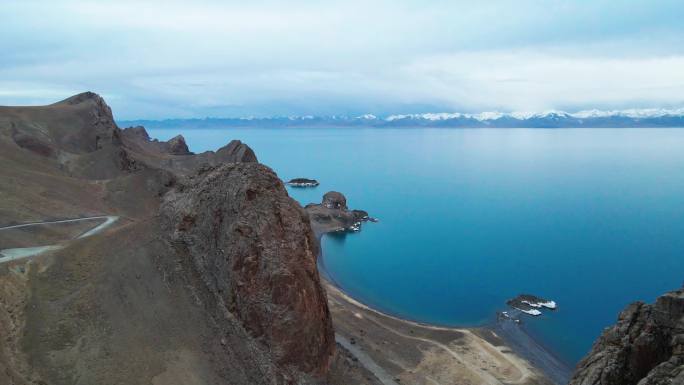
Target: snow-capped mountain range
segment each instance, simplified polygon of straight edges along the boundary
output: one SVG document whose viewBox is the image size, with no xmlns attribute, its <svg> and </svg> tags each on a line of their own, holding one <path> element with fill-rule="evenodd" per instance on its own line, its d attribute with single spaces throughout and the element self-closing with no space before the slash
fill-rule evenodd
<svg viewBox="0 0 684 385">
<path fill-rule="evenodd" d="M 674 109 L 652 109 L 601 110 L 595 109 L 589 110 L 585 110 L 573 113 L 556 110 L 551 110 L 543 112 L 514 112 L 506 113 L 494 111 L 495 112 L 484 112 L 476 114 L 458 113 L 431 113 L 400 115 L 393 115 L 389 116 L 384 120 L 391 121 L 405 119 L 421 119 L 435 121 L 455 119 L 474 119 L 480 121 L 494 121 L 503 118 L 511 118 L 519 120 L 551 118 L 574 118 L 581 119 L 615 117 L 624 117 L 637 119 L 667 117 L 680 117 L 684 116 L 684 108 Z M 370 115 L 363 115 L 358 118 L 364 118 Z"/>
<path fill-rule="evenodd" d="M 561 127 L 684 127 L 684 108 L 670 109 L 652 109 L 600 110 L 595 109 L 570 113 L 563 111 L 553 110 L 542 112 L 484 112 L 475 114 L 463 113 L 430 113 L 390 115 L 382 118 L 372 114 L 356 116 L 315 116 L 311 115 L 299 116 L 223 118 L 151 120 L 119 121 L 120 126 L 142 125 L 149 128 L 194 127 L 223 127 L 227 126 L 240 127 L 320 127 L 324 126 L 335 127 L 357 126 L 380 127 L 502 127 L 556 128 Z"/>
</svg>

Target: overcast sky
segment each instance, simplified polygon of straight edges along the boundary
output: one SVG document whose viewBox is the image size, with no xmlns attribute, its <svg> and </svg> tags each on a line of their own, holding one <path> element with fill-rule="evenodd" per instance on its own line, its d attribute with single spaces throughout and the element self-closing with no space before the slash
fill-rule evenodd
<svg viewBox="0 0 684 385">
<path fill-rule="evenodd" d="M 46 104 L 88 89 L 104 95 L 119 119 L 334 114 L 448 112 L 575 110 L 591 108 L 684 107 L 684 1 L 521 0 L 465 1 L 430 0 L 358 1 L 196 1 L 192 2 L 150 1 L 64 1 L 1 0 L 0 5 L 0 105 Z"/>
</svg>

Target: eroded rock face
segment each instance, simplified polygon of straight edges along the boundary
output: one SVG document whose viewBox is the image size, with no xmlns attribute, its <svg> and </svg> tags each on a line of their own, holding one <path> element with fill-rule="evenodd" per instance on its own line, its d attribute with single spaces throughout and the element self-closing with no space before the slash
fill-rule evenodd
<svg viewBox="0 0 684 385">
<path fill-rule="evenodd" d="M 334 336 L 325 293 L 321 286 L 316 268 L 317 246 L 307 215 L 301 207 L 287 195 L 282 183 L 270 169 L 257 163 L 232 163 L 216 167 L 205 168 L 200 174 L 190 179 L 186 185 L 168 193 L 161 209 L 162 220 L 172 244 L 193 261 L 197 274 L 216 300 L 236 316 L 253 337 L 262 343 L 279 367 L 285 371 L 293 370 L 317 376 L 326 374 L 334 349 Z"/>
<path fill-rule="evenodd" d="M 684 288 L 666 294 L 658 298 L 654 304 L 648 304 L 637 302 L 630 305 L 620 314 L 617 324 L 605 330 L 601 336 L 595 343 L 590 353 L 579 364 L 569 385 L 651 385 L 684 384 Z"/>
</svg>

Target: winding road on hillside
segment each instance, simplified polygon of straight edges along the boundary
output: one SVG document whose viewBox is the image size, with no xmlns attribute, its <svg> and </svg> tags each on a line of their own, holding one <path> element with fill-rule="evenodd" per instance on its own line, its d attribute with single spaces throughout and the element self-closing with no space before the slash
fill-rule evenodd
<svg viewBox="0 0 684 385">
<path fill-rule="evenodd" d="M 68 223 L 91 220 L 104 219 L 104 221 L 91 229 L 73 239 L 80 239 L 92 236 L 106 229 L 118 220 L 119 216 L 93 216 L 89 217 L 51 221 L 28 223 L 1 227 L 0 231 L 36 226 L 55 224 Z M 18 248 L 13 248 L 0 250 L 0 264 L 37 255 L 49 251 L 59 250 L 67 246 L 63 244 L 55 244 L 53 245 Z"/>
</svg>

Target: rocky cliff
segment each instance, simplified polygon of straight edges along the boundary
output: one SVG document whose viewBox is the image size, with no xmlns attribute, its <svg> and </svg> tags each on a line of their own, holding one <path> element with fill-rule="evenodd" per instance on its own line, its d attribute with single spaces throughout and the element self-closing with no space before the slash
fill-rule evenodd
<svg viewBox="0 0 684 385">
<path fill-rule="evenodd" d="M 637 302 L 630 305 L 620 314 L 616 325 L 606 329 L 594 345 L 590 353 L 579 363 L 569 385 L 651 385 L 684 384 L 684 288 L 666 294 L 658 298 L 654 304 L 648 304 Z"/>
<path fill-rule="evenodd" d="M 167 195 L 161 211 L 167 233 L 177 253 L 192 260 L 192 266 L 206 288 L 214 297 L 218 306 L 224 307 L 238 318 L 244 327 L 270 351 L 276 363 L 282 367 L 293 367 L 303 372 L 321 376 L 327 372 L 333 352 L 335 343 L 325 294 L 321 286 L 316 267 L 317 248 L 306 212 L 288 196 L 282 183 L 270 169 L 257 163 L 234 163 L 206 169 Z"/>
<path fill-rule="evenodd" d="M 0 179 L 7 182 L 0 184 L 0 225 L 99 215 L 119 215 L 122 219 L 105 232 L 85 239 L 65 239 L 63 250 L 0 265 L 0 384 L 86 385 L 91 384 L 189 385 L 212 384 L 324 384 L 331 365 L 342 360 L 335 356 L 335 342 L 325 293 L 321 286 L 316 268 L 317 247 L 307 214 L 286 192 L 281 181 L 269 168 L 258 163 L 254 152 L 245 144 L 235 140 L 217 151 L 193 155 L 181 136 L 166 142 L 152 140 L 142 127 L 122 130 L 116 126 L 109 108 L 101 97 L 87 92 L 49 106 L 0 108 Z"/>
</svg>

